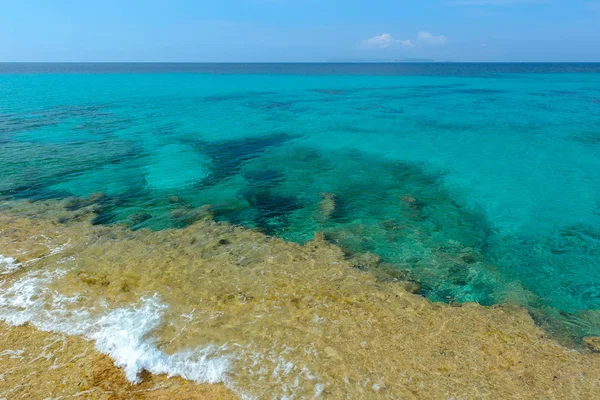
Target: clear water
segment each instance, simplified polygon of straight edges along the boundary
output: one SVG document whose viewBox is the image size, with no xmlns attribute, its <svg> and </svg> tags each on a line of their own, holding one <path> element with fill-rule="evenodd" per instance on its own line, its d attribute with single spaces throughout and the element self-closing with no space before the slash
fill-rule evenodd
<svg viewBox="0 0 600 400">
<path fill-rule="evenodd" d="M 377 254 L 383 267 L 420 284 L 422 294 L 436 301 L 475 301 L 486 305 L 509 302 L 528 307 L 539 323 L 568 336 L 600 335 L 600 323 L 594 313 L 600 306 L 600 64 L 302 64 L 148 65 L 0 64 L 0 193 L 5 197 L 35 200 L 101 194 L 96 224 L 126 223 L 134 229 L 181 227 L 210 212 L 216 219 L 250 227 L 303 244 L 319 231 L 353 257 L 364 252 Z M 356 261 L 357 268 L 367 269 L 373 266 Z"/>
</svg>

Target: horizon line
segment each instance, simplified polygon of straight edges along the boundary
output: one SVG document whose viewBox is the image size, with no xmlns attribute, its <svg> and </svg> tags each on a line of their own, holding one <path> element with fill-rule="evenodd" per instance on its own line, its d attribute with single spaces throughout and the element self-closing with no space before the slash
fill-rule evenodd
<svg viewBox="0 0 600 400">
<path fill-rule="evenodd" d="M 370 61 L 366 60 L 364 61 L 0 61 L 0 64 L 600 64 L 600 61 L 432 61 Z"/>
<path fill-rule="evenodd" d="M 596 61 L 520 61 L 462 61 L 446 60 L 424 59 L 400 59 L 396 60 L 392 59 L 387 60 L 385 59 L 363 59 L 332 59 L 321 61 L 110 61 L 112 60 L 94 61 L 0 61 L 0 64 L 19 63 L 25 64 L 26 63 L 32 64 L 36 63 L 55 64 L 73 64 L 96 63 L 135 63 L 152 64 L 161 63 L 184 64 L 284 64 L 354 64 L 358 63 L 379 64 L 419 64 L 442 63 L 538 63 L 600 63 L 600 60 Z"/>
</svg>

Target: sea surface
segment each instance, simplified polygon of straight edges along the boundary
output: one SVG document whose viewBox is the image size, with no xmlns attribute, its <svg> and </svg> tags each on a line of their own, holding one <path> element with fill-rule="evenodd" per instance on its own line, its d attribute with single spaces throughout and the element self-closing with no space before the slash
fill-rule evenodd
<svg viewBox="0 0 600 400">
<path fill-rule="evenodd" d="M 83 206 L 77 199 L 93 197 L 99 205 L 93 225 L 125 224 L 135 231 L 186 227 L 208 214 L 213 218 L 304 245 L 320 231 L 328 242 L 339 245 L 358 270 L 369 270 L 375 263 L 418 285 L 418 292 L 432 301 L 450 303 L 515 304 L 526 308 L 537 323 L 556 336 L 577 341 L 586 336 L 600 336 L 600 148 L 600 64 L 429 64 L 0 64 L 0 196 L 5 200 L 43 201 L 66 198 L 73 210 Z M 0 262 L 7 271 L 17 264 L 6 256 Z"/>
</svg>

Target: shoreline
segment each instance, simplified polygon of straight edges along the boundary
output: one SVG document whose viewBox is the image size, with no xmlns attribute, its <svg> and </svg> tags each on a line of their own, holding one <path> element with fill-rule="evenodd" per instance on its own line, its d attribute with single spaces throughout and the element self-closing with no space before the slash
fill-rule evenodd
<svg viewBox="0 0 600 400">
<path fill-rule="evenodd" d="M 434 303 L 410 292 L 408 283 L 379 281 L 372 272 L 353 269 L 339 248 L 328 243 L 319 235 L 303 246 L 267 237 L 258 232 L 204 219 L 184 229 L 156 231 L 132 231 L 120 226 L 92 226 L 89 221 L 93 216 L 93 208 L 65 212 L 62 202 L 12 203 L 0 216 L 0 252 L 18 266 L 0 277 L 1 320 L 28 322 L 29 326 L 2 327 L 1 359 L 18 364 L 21 356 L 34 359 L 53 337 L 65 352 L 52 358 L 40 358 L 35 381 L 49 383 L 51 378 L 63 381 L 62 388 L 76 396 L 78 381 L 96 360 L 101 360 L 109 377 L 92 387 L 101 387 L 107 382 L 128 398 L 166 383 L 167 388 L 143 393 L 174 399 L 194 398 L 188 393 L 224 398 L 232 393 L 221 384 L 197 386 L 179 378 L 170 379 L 146 373 L 196 347 L 219 346 L 214 359 L 227 358 L 228 368 L 219 379 L 237 393 L 252 396 L 269 393 L 279 397 L 297 392 L 299 397 L 424 398 L 592 398 L 600 395 L 600 354 L 565 348 L 538 326 L 524 309 L 501 305 L 486 307 L 472 303 L 457 305 Z M 127 320 L 143 307 L 143 298 L 153 294 L 162 302 L 160 318 L 136 339 L 143 345 L 135 351 L 155 346 L 161 358 L 157 361 L 142 354 L 135 360 L 122 358 L 137 355 L 118 341 L 102 348 L 107 333 L 94 327 L 114 313 Z M 59 267 L 66 272 L 54 281 L 43 282 L 41 294 L 17 305 L 16 284 Z M 84 310 L 90 322 L 80 335 L 71 335 L 74 312 Z M 18 368 L 11 378 L 0 381 L 0 394 L 16 388 L 26 376 Z M 43 298 L 45 292 L 74 300 L 59 311 L 48 308 L 57 304 Z M 63 325 L 61 333 L 45 333 L 34 328 L 52 329 L 45 319 L 47 314 Z M 131 381 L 131 370 L 140 378 L 140 386 L 132 386 L 113 362 L 123 367 Z M 47 396 L 50 389 L 41 384 L 31 398 Z M 91 349 L 94 345 L 113 357 L 112 361 Z M 55 362 L 68 364 L 63 368 L 52 368 Z M 69 362 L 79 354 L 81 362 Z M 96 342 L 82 340 L 82 334 Z"/>
<path fill-rule="evenodd" d="M 0 322 L 0 361 L 4 367 L 0 377 L 0 398 L 27 398 L 31 399 L 56 398 L 109 399 L 164 400 L 179 399 L 202 400 L 232 400 L 237 398 L 233 393 L 222 385 L 214 384 L 196 384 L 180 378 L 169 378 L 163 375 L 144 374 L 144 379 L 140 384 L 134 385 L 127 380 L 122 370 L 115 366 L 113 361 L 107 356 L 96 351 L 92 343 L 77 337 L 41 331 L 28 325 L 18 326 L 10 326 Z"/>
</svg>

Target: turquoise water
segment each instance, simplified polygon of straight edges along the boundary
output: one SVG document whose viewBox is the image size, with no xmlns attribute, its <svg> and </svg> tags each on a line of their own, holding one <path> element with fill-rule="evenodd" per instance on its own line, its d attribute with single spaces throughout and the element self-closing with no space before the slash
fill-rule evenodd
<svg viewBox="0 0 600 400">
<path fill-rule="evenodd" d="M 96 224 L 126 223 L 134 229 L 182 227 L 211 212 L 215 219 L 250 227 L 303 244 L 318 231 L 343 248 L 359 269 L 384 268 L 389 276 L 417 281 L 424 295 L 435 301 L 475 301 L 487 305 L 508 302 L 527 306 L 538 323 L 564 336 L 600 335 L 600 280 L 600 65 L 442 65 L 428 64 L 405 67 L 392 65 L 302 66 L 295 65 L 157 66 L 64 66 L 6 65 L 0 68 L 0 192 L 3 197 L 37 200 L 101 194 Z M 379 265 L 359 261 L 363 252 L 380 256 Z M 81 206 L 73 199 L 71 208 Z"/>
</svg>

